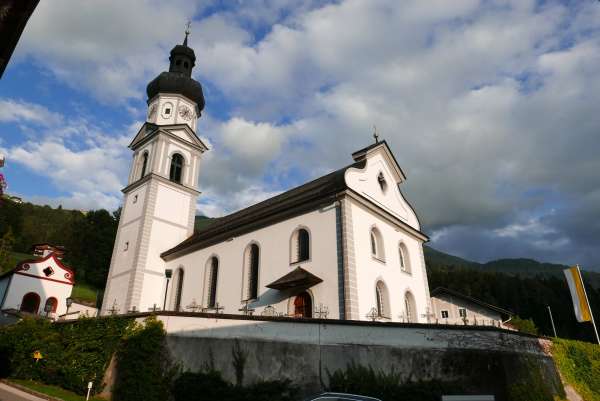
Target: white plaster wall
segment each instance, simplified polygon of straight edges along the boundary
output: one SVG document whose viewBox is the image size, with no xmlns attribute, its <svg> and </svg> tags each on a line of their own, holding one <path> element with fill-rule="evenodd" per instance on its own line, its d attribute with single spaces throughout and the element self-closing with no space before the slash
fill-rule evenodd
<svg viewBox="0 0 600 401">
<path fill-rule="evenodd" d="M 188 224 L 191 196 L 187 193 L 166 185 L 159 183 L 157 188 L 156 207 L 154 213 L 155 217 L 186 227 Z"/>
<path fill-rule="evenodd" d="M 142 312 L 149 311 L 155 303 L 162 311 L 164 299 L 165 276 L 164 273 L 164 266 L 159 274 L 144 273 L 144 284 L 141 295 L 139 309 Z"/>
<path fill-rule="evenodd" d="M 13 275 L 3 307 L 5 310 L 10 308 L 19 309 L 24 295 L 30 292 L 36 292 L 40 297 L 40 303 L 38 313 L 44 313 L 43 309 L 47 299 L 54 296 L 58 301 L 57 308 L 57 315 L 65 313 L 66 309 L 66 300 L 71 294 L 72 288 L 71 284 L 60 283 L 48 280 L 26 276 L 18 274 Z"/>
<path fill-rule="evenodd" d="M 502 321 L 500 314 L 496 312 L 459 298 L 454 297 L 450 295 L 440 295 L 431 297 L 432 306 L 435 312 L 435 321 L 444 324 L 465 324 L 462 317 L 459 314 L 459 308 L 465 308 L 467 313 L 468 324 L 473 325 L 476 321 L 478 325 L 499 325 Z M 447 310 L 449 318 L 445 319 L 441 317 L 441 310 Z"/>
<path fill-rule="evenodd" d="M 115 257 L 112 271 L 110 276 L 119 274 L 133 267 L 133 263 L 137 248 L 138 236 L 141 224 L 141 220 L 139 220 L 119 228 L 120 232 L 118 239 L 119 243 L 115 246 Z M 127 242 L 129 243 L 126 251 L 125 248 Z"/>
<path fill-rule="evenodd" d="M 173 269 L 174 277 L 177 268 L 183 267 L 185 272 L 182 301 L 184 307 L 194 300 L 198 303 L 205 302 L 204 288 L 205 268 L 210 257 L 216 254 L 219 258 L 219 275 L 217 290 L 217 300 L 220 305 L 225 307 L 224 313 L 237 313 L 242 304 L 242 285 L 243 257 L 245 248 L 252 242 L 256 242 L 260 248 L 259 273 L 259 299 L 251 305 L 258 315 L 265 306 L 272 304 L 279 313 L 288 313 L 290 298 L 284 296 L 278 291 L 264 287 L 300 266 L 324 280 L 310 289 L 313 299 L 313 306 L 326 305 L 329 309 L 329 318 L 339 318 L 337 249 L 336 242 L 336 212 L 333 203 L 331 206 L 295 217 L 186 255 L 167 262 L 167 268 Z M 310 260 L 300 263 L 290 264 L 290 236 L 299 226 L 310 230 Z M 172 293 L 175 283 L 173 279 L 170 285 L 168 298 L 172 300 Z"/>
<path fill-rule="evenodd" d="M 415 229 L 419 229 L 419 223 L 415 213 L 399 191 L 393 171 L 391 167 L 381 151 L 368 156 L 365 168 L 361 170 L 354 168 L 348 169 L 345 175 L 345 179 L 348 186 L 355 191 L 402 220 Z M 381 190 L 378 180 L 378 176 L 381 171 L 387 183 L 387 188 L 385 192 Z"/>
<path fill-rule="evenodd" d="M 122 224 L 126 224 L 133 220 L 140 218 L 142 216 L 143 208 L 145 200 L 145 196 L 147 189 L 147 185 L 142 185 L 129 193 L 125 198 L 121 216 Z M 135 202 L 134 200 L 137 195 L 137 199 Z"/>
<path fill-rule="evenodd" d="M 353 236 L 355 243 L 355 253 L 359 316 L 360 320 L 369 320 L 366 316 L 372 308 L 376 306 L 375 290 L 376 282 L 381 279 L 385 284 L 388 290 L 391 312 L 390 317 L 392 321 L 402 321 L 401 314 L 405 315 L 404 296 L 408 289 L 413 295 L 415 299 L 418 322 L 427 322 L 426 317 L 420 316 L 427 312 L 429 297 L 425 282 L 426 275 L 421 256 L 422 248 L 422 243 L 404 231 L 373 213 L 354 201 L 350 201 L 353 224 Z M 373 257 L 371 253 L 370 231 L 373 226 L 377 227 L 382 235 L 385 252 L 385 263 Z M 402 240 L 406 246 L 409 254 L 412 274 L 401 271 L 400 265 L 399 244 Z"/>
<path fill-rule="evenodd" d="M 123 308 L 126 302 L 126 298 L 130 281 L 133 279 L 133 271 L 130 271 L 119 276 L 110 278 L 110 286 L 107 287 L 102 308 L 105 311 L 107 311 L 112 308 L 112 307 L 115 302 L 120 309 L 120 313 L 127 312 L 123 310 Z"/>
<path fill-rule="evenodd" d="M 73 319 L 77 319 L 82 316 L 89 317 L 94 317 L 98 315 L 98 310 L 99 309 L 75 302 L 74 301 L 69 309 L 69 314 L 64 316 L 65 319 L 69 320 Z"/>
<path fill-rule="evenodd" d="M 161 253 L 175 246 L 187 238 L 187 229 L 180 227 L 174 226 L 165 222 L 154 220 L 152 224 L 152 228 L 149 241 L 146 263 L 145 269 L 150 271 L 159 272 L 164 275 L 165 264 L 164 260 L 160 257 L 160 252 Z"/>
<path fill-rule="evenodd" d="M 2 300 L 3 302 L 10 280 L 10 275 L 9 275 L 0 280 L 0 310 L 3 309 Z"/>
</svg>

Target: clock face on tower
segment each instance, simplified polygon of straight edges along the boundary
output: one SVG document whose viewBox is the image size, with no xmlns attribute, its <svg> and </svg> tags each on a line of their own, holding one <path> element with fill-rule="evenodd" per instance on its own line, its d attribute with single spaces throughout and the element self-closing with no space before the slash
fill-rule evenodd
<svg viewBox="0 0 600 401">
<path fill-rule="evenodd" d="M 185 120 L 191 120 L 193 115 L 192 110 L 188 107 L 184 105 L 183 105 L 179 107 L 179 115 Z"/>
</svg>

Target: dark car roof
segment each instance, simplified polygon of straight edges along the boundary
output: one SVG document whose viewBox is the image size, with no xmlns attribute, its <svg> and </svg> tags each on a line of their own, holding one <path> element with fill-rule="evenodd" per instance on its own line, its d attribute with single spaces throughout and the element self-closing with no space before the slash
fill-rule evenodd
<svg viewBox="0 0 600 401">
<path fill-rule="evenodd" d="M 322 399 L 335 399 L 341 400 L 364 401 L 380 401 L 382 400 L 372 397 L 345 393 L 325 392 L 327 393 L 322 393 L 305 399 L 304 401 L 314 401 Z"/>
</svg>

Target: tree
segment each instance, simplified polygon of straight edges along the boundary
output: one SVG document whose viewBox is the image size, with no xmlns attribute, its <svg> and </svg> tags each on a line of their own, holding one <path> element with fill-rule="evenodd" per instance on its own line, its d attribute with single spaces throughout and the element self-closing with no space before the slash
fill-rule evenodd
<svg viewBox="0 0 600 401">
<path fill-rule="evenodd" d="M 9 228 L 7 232 L 4 234 L 0 240 L 0 271 L 6 270 L 12 267 L 11 265 L 12 257 L 12 253 L 14 242 L 14 236 L 11 228 Z"/>
<path fill-rule="evenodd" d="M 538 329 L 532 319 L 523 319 L 518 316 L 514 316 L 508 323 L 519 331 L 530 334 L 537 335 L 538 333 Z"/>
</svg>

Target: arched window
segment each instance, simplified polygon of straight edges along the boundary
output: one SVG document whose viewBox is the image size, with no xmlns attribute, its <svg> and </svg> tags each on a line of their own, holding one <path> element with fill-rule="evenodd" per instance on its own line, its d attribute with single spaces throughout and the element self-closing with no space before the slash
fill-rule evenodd
<svg viewBox="0 0 600 401">
<path fill-rule="evenodd" d="M 142 168 L 140 178 L 143 178 L 145 175 L 147 166 L 148 158 L 148 152 L 144 152 L 142 156 Z"/>
<path fill-rule="evenodd" d="M 22 301 L 20 307 L 20 311 L 26 312 L 28 313 L 37 314 L 39 309 L 40 301 L 40 297 L 37 293 L 33 292 L 29 292 L 23 296 Z"/>
<path fill-rule="evenodd" d="M 49 307 L 49 313 L 55 313 L 57 309 L 58 303 L 57 299 L 55 297 L 51 297 L 47 299 L 45 304 L 44 311 L 48 310 Z"/>
<path fill-rule="evenodd" d="M 174 310 L 176 311 L 180 311 L 181 309 L 181 303 L 183 286 L 184 276 L 184 271 L 181 267 L 177 271 L 177 277 L 175 281 L 175 285 L 176 285 L 175 289 Z"/>
<path fill-rule="evenodd" d="M 206 305 L 209 308 L 214 308 L 216 304 L 218 276 L 219 262 L 218 257 L 214 256 L 209 259 L 207 266 L 206 273 L 205 289 Z"/>
<path fill-rule="evenodd" d="M 390 312 L 389 299 L 387 289 L 383 281 L 378 281 L 375 288 L 376 304 L 377 313 L 378 317 L 383 317 L 390 318 Z"/>
<path fill-rule="evenodd" d="M 294 232 L 291 239 L 291 262 L 294 263 L 305 261 L 310 259 L 310 236 L 308 230 L 301 228 Z"/>
<path fill-rule="evenodd" d="M 184 164 L 184 160 L 182 155 L 178 153 L 172 154 L 171 161 L 169 177 L 170 180 L 177 183 L 181 183 L 183 164 Z"/>
<path fill-rule="evenodd" d="M 380 232 L 376 227 L 372 227 L 370 234 L 370 239 L 372 256 L 382 261 L 385 261 L 385 256 L 383 240 L 382 236 Z"/>
<path fill-rule="evenodd" d="M 399 254 L 400 264 L 401 270 L 407 273 L 411 274 L 411 269 L 410 256 L 408 252 L 408 248 L 406 246 L 402 241 L 399 245 Z"/>
<path fill-rule="evenodd" d="M 405 311 L 406 321 L 409 322 L 413 322 L 411 323 L 417 322 L 416 307 L 414 297 L 410 291 L 405 292 Z"/>
<path fill-rule="evenodd" d="M 244 301 L 258 299 L 258 285 L 259 263 L 260 250 L 258 245 L 253 243 L 246 247 L 244 255 L 244 291 L 242 295 L 242 300 Z"/>
</svg>

